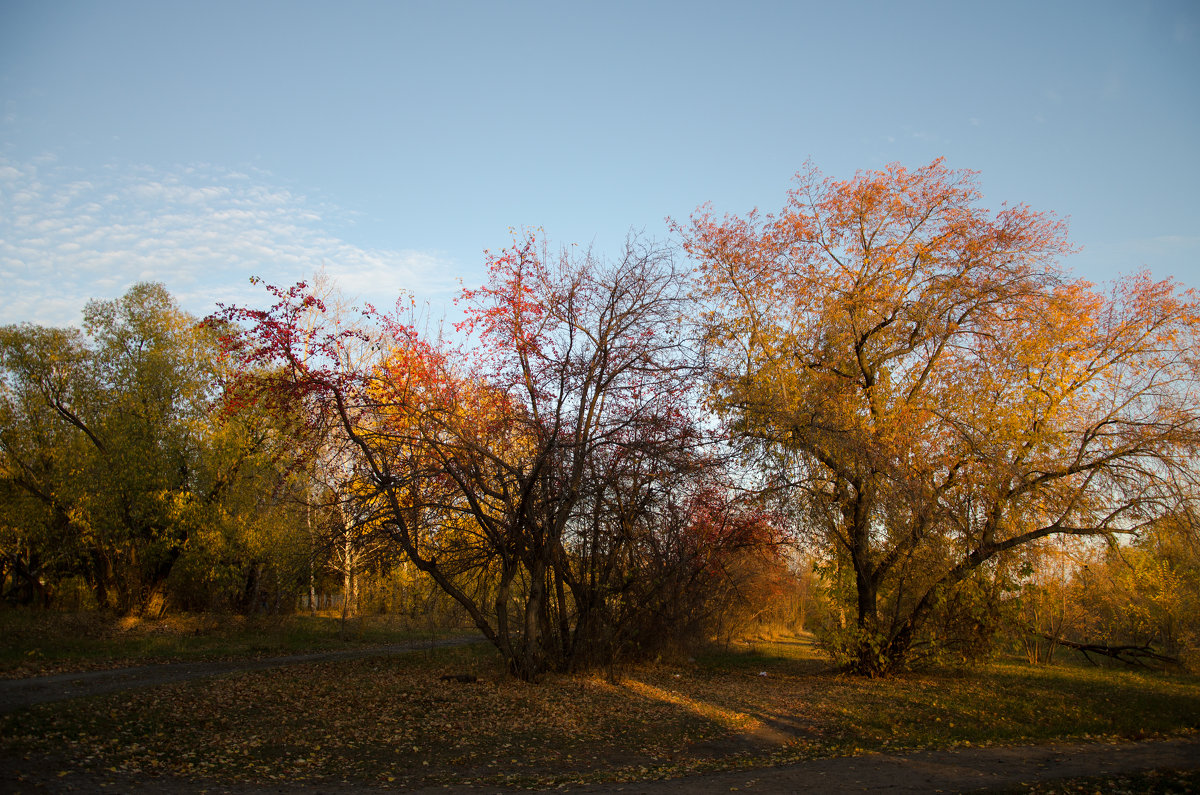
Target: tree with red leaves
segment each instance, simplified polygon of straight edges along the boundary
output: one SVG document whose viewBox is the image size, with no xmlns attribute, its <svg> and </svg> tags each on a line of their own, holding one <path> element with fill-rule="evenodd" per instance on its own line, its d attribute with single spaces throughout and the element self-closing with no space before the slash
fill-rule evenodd
<svg viewBox="0 0 1200 795">
<path fill-rule="evenodd" d="M 244 377 L 230 388 L 305 416 L 332 418 L 356 454 L 360 500 L 371 505 L 377 525 L 406 556 L 458 602 L 521 679 L 648 652 L 674 635 L 645 629 L 682 603 L 667 581 L 689 566 L 693 586 L 717 581 L 713 561 L 750 544 L 750 531 L 722 533 L 710 522 L 686 550 L 670 538 L 700 529 L 691 519 L 667 521 L 682 494 L 720 476 L 699 419 L 695 346 L 686 336 L 689 282 L 665 249 L 631 239 L 616 263 L 563 252 L 554 257 L 531 233 L 489 259 L 487 283 L 462 295 L 467 318 L 459 329 L 479 344 L 472 348 L 430 343 L 396 316 L 369 312 L 375 330 L 306 327 L 300 319 L 321 306 L 302 284 L 288 290 L 272 288 L 278 303 L 266 310 L 227 308 L 221 314 L 229 349 L 243 364 Z"/>
</svg>

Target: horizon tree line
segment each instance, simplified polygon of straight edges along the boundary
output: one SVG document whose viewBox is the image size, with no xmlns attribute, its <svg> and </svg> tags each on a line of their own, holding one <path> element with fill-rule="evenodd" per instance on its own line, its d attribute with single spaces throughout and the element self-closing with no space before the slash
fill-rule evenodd
<svg viewBox="0 0 1200 795">
<path fill-rule="evenodd" d="M 1069 275 L 1058 262 L 1071 251 L 1062 222 L 1023 206 L 986 210 L 972 172 L 950 170 L 939 160 L 912 172 L 896 165 L 840 182 L 803 170 L 779 214 L 715 217 L 707 206 L 672 227 L 678 246 L 631 237 L 615 259 L 551 247 L 530 231 L 487 260 L 486 284 L 463 292 L 462 342 L 425 333 L 399 313 L 348 312 L 322 284 L 271 288 L 268 308 L 222 307 L 201 323 L 181 312 L 160 285 L 136 285 L 122 300 L 88 303 L 83 331 L 20 325 L 0 330 L 3 577 L 10 594 L 46 601 L 54 578 L 82 577 L 99 607 L 128 612 L 170 602 L 247 607 L 261 604 L 269 576 L 313 592 L 315 550 L 331 538 L 347 594 L 363 567 L 406 567 L 460 610 L 523 679 L 658 654 L 710 635 L 726 614 L 754 615 L 795 572 L 795 550 L 802 549 L 818 572 L 822 642 L 835 660 L 859 674 L 885 675 L 912 664 L 985 651 L 998 626 L 1017 615 L 1009 608 L 1025 589 L 1031 605 L 1042 560 L 1060 539 L 1158 538 L 1170 526 L 1177 611 L 1197 592 L 1194 546 L 1197 442 L 1200 438 L 1199 312 L 1195 292 L 1142 275 L 1120 280 L 1108 293 Z M 1144 565 L 1128 587 L 1167 582 Z"/>
</svg>

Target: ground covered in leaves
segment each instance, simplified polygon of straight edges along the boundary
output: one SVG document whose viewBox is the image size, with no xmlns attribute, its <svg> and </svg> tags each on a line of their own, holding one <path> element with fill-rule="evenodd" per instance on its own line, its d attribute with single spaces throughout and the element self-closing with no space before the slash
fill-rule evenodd
<svg viewBox="0 0 1200 795">
<path fill-rule="evenodd" d="M 1141 774 L 1104 777 L 1086 777 L 1030 784 L 1012 791 L 1024 795 L 1140 795 L 1144 793 L 1170 793 L 1175 794 L 1200 793 L 1200 770 L 1171 770 L 1167 771 L 1151 771 Z"/>
<path fill-rule="evenodd" d="M 155 619 L 132 617 L 114 618 L 93 612 L 72 613 L 44 610 L 0 609 L 0 678 L 13 679 L 69 672 L 111 669 L 156 663 L 254 659 L 297 653 L 348 650 L 461 634 L 462 630 L 431 628 L 419 620 L 396 616 L 367 616 L 344 621 L 333 615 L 243 616 L 219 614 L 174 614 Z"/>
<path fill-rule="evenodd" d="M 388 657 L 295 665 L 38 706 L 0 717 L 0 754 L 21 768 L 99 779 L 158 778 L 207 782 L 359 783 L 376 786 L 413 787 L 448 783 L 530 787 L 676 776 L 697 772 L 869 752 L 1069 740 L 1136 739 L 1200 731 L 1200 677 L 1075 667 L 1033 668 L 1015 663 L 878 680 L 843 677 L 828 671 L 806 641 L 760 644 L 753 652 L 720 652 L 603 675 L 551 676 L 534 685 L 508 679 L 487 646 L 432 650 Z M 470 674 L 479 678 L 473 683 L 442 682 L 442 674 Z"/>
</svg>

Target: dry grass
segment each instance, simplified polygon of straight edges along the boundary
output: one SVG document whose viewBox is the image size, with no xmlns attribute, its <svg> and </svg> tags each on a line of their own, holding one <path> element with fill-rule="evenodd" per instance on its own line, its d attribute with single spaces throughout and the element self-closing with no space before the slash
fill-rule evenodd
<svg viewBox="0 0 1200 795">
<path fill-rule="evenodd" d="M 99 670 L 151 663 L 209 660 L 248 659 L 307 651 L 357 648 L 446 634 L 407 620 L 382 615 L 353 619 L 344 625 L 336 615 L 305 615 L 252 617 L 214 614 L 179 614 L 157 619 L 131 617 L 111 618 L 95 613 L 65 613 L 35 610 L 0 610 L 0 678 L 20 678 L 72 671 Z"/>
</svg>

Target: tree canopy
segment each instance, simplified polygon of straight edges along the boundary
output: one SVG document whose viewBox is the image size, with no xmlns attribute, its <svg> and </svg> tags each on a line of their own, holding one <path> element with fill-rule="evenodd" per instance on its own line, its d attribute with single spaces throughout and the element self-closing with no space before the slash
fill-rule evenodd
<svg viewBox="0 0 1200 795">
<path fill-rule="evenodd" d="M 263 516 L 280 473 L 272 462 L 285 455 L 270 422 L 218 421 L 220 365 L 215 335 L 180 309 L 161 284 L 140 283 L 117 300 L 89 302 L 84 312 L 83 329 L 48 329 L 27 324 L 0 328 L 0 487 L 5 495 L 0 516 L 8 574 L 48 602 L 51 584 L 73 576 L 84 579 L 98 606 L 128 613 L 162 601 L 165 587 L 185 551 L 199 552 L 204 537 L 216 538 L 252 523 L 250 515 Z M 241 544 L 235 554 L 248 554 Z"/>
<path fill-rule="evenodd" d="M 707 448 L 697 409 L 695 349 L 684 336 L 688 284 L 667 250 L 632 239 L 619 259 L 609 262 L 565 250 L 555 256 L 530 234 L 489 259 L 489 277 L 483 288 L 462 292 L 468 315 L 462 329 L 477 335 L 480 344 L 467 350 L 425 338 L 400 317 L 376 314 L 372 330 L 306 326 L 298 320 L 321 304 L 302 285 L 275 292 L 280 300 L 269 310 L 230 308 L 223 313 L 228 345 L 248 367 L 239 387 L 275 406 L 309 405 L 305 415 L 331 417 L 353 450 L 358 499 L 373 504 L 378 528 L 465 610 L 521 678 L 643 654 L 702 624 L 735 574 L 729 563 L 768 535 L 769 520 L 723 496 L 720 458 Z M 362 349 L 376 352 L 357 366 L 348 365 Z"/>
<path fill-rule="evenodd" d="M 840 182 L 803 171 L 779 215 L 716 218 L 703 207 L 681 231 L 686 249 L 700 264 L 714 402 L 746 449 L 759 453 L 773 486 L 785 494 L 830 558 L 846 561 L 853 577 L 854 622 L 838 640 L 838 651 L 859 671 L 882 674 L 906 660 L 931 614 L 964 579 L 986 575 L 1007 552 L 1052 535 L 1098 535 L 1133 532 L 1194 496 L 1194 456 L 1200 425 L 1196 336 L 1199 318 L 1194 294 L 1144 276 L 1123 280 L 1107 294 L 1067 275 L 1056 263 L 1069 249 L 1063 223 L 1023 206 L 983 210 L 975 176 L 935 162 L 914 172 L 897 165 Z"/>
</svg>

